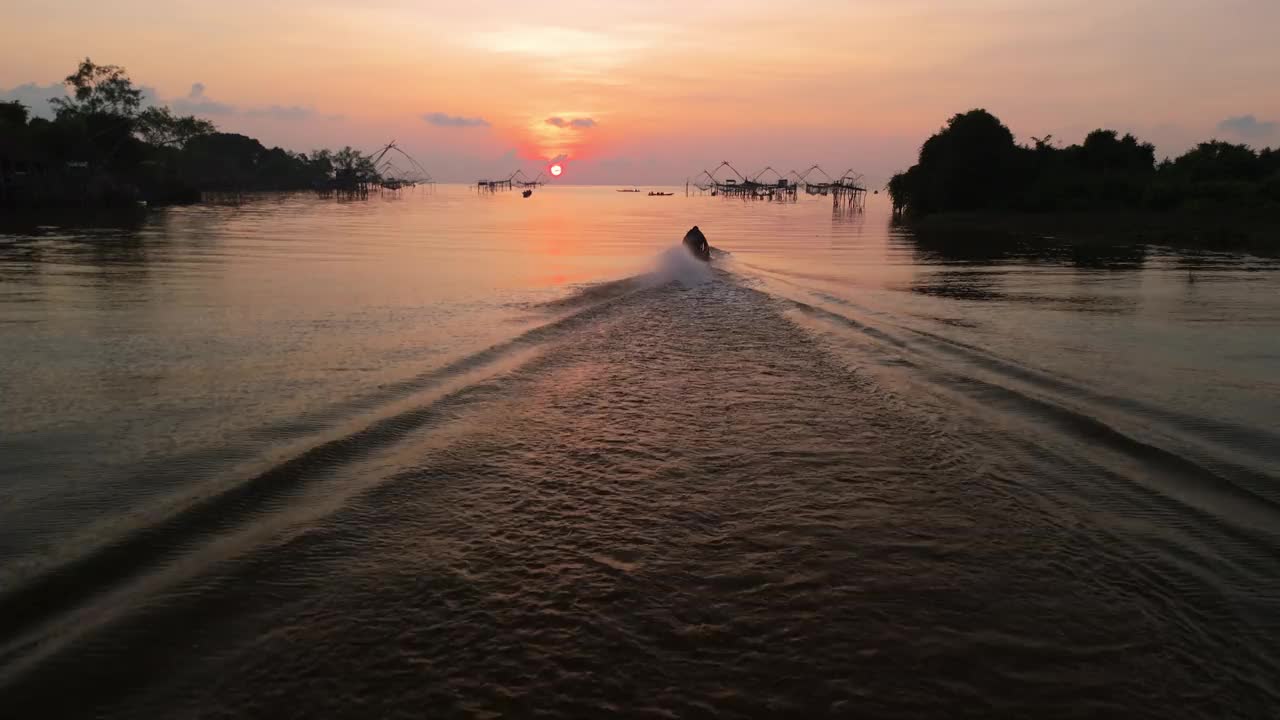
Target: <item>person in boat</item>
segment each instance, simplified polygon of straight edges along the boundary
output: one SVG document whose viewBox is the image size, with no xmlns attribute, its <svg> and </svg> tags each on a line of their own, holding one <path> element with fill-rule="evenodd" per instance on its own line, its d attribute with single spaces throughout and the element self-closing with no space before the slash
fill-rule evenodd
<svg viewBox="0 0 1280 720">
<path fill-rule="evenodd" d="M 686 234 L 683 239 L 684 246 L 697 258 L 704 261 L 710 261 L 710 256 L 709 245 L 705 236 L 697 226 L 693 226 Z"/>
</svg>

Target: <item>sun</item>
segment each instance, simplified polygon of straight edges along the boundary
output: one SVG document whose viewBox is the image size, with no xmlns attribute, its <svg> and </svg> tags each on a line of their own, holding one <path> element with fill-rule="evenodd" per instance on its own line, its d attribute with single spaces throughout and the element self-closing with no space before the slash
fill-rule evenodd
<svg viewBox="0 0 1280 720">
<path fill-rule="evenodd" d="M 559 164 L 553 164 L 549 169 L 550 174 L 555 177 L 559 177 L 563 172 L 563 167 Z"/>
</svg>

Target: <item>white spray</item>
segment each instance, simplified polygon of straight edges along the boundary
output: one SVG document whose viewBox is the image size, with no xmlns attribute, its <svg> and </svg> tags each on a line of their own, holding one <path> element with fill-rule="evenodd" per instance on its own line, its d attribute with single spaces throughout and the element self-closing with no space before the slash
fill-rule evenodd
<svg viewBox="0 0 1280 720">
<path fill-rule="evenodd" d="M 654 273 L 655 278 L 658 282 L 663 284 L 674 281 L 689 288 L 712 280 L 712 272 L 709 264 L 694 257 L 686 248 L 681 245 L 666 250 L 657 257 L 657 266 Z"/>
</svg>

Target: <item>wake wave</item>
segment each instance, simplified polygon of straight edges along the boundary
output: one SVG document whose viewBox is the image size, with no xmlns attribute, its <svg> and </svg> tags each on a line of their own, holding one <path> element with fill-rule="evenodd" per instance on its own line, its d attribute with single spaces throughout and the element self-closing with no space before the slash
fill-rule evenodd
<svg viewBox="0 0 1280 720">
<path fill-rule="evenodd" d="M 538 307 L 567 313 L 509 339 L 431 370 L 299 418 L 259 428 L 251 436 L 214 450 L 168 461 L 169 466 L 188 467 L 200 464 L 200 456 L 212 452 L 224 457 L 261 457 L 264 437 L 270 444 L 292 439 L 294 447 L 277 453 L 281 460 L 213 488 L 201 481 L 186 501 L 171 498 L 130 527 L 107 538 L 80 538 L 91 549 L 19 580 L 0 594 L 0 647 L 9 646 L 40 625 L 99 597 L 197 545 L 252 521 L 262 510 L 315 482 L 411 436 L 449 422 L 461 408 L 495 396 L 497 379 L 541 356 L 563 338 L 599 321 L 614 305 L 639 293 L 675 285 L 694 286 L 712 280 L 712 270 L 679 247 L 656 257 L 652 272 L 584 287 L 567 296 Z"/>
<path fill-rule="evenodd" d="M 208 483 L 198 483 L 189 502 L 169 500 L 163 514 L 104 541 L 81 537 L 92 549 L 12 584 L 0 594 L 0 646 L 7 645 L 39 624 L 83 604 L 214 535 L 229 531 L 253 518 L 261 508 L 413 434 L 448 422 L 458 409 L 493 396 L 495 379 L 541 356 L 561 338 L 597 321 L 616 301 L 655 283 L 638 276 L 584 290 L 558 306 L 574 312 L 440 367 L 300 419 L 256 429 L 254 437 L 296 439 L 295 447 L 276 463 L 211 490 Z M 247 438 L 217 450 L 219 454 L 239 457 L 260 454 L 263 449 Z M 171 459 L 170 466 L 190 467 L 193 457 Z M 355 429 L 333 431 L 343 425 Z"/>
<path fill-rule="evenodd" d="M 1196 534 L 1188 518 L 1195 517 L 1267 557 L 1275 557 L 1275 527 L 1280 526 L 1280 501 L 1273 476 L 1234 461 L 1238 452 L 1210 452 L 1204 445 L 1206 434 L 1218 443 L 1224 435 L 1247 447 L 1245 454 L 1268 460 L 1280 445 L 1271 432 L 1259 429 L 1242 428 L 1151 406 L 1136 399 L 1110 396 L 974 346 L 904 324 L 900 317 L 859 307 L 843 298 L 777 278 L 775 280 L 802 292 L 772 293 L 795 312 L 841 331 L 853 331 L 873 342 L 855 346 L 859 353 L 871 352 L 879 365 L 924 382 L 923 386 L 943 398 L 941 409 L 953 408 L 955 398 L 971 403 L 969 411 L 987 425 L 1003 414 L 1016 428 L 1048 436 L 1060 449 L 1057 462 L 1080 466 L 1081 475 L 1064 497 L 1093 492 L 1078 484 L 1089 474 L 1106 473 L 1113 483 L 1124 479 L 1128 487 L 1098 488 L 1096 493 L 1115 501 L 1122 497 L 1128 512 L 1143 513 L 1159 505 L 1174 503 L 1185 531 Z M 1070 447 L 1085 449 L 1087 455 L 1072 457 Z M 1159 433 L 1152 430 L 1152 419 L 1161 421 Z M 1017 435 L 1030 444 L 1036 442 L 1021 431 Z M 1183 548 L 1199 543 L 1186 537 Z M 856 318 L 845 312 L 850 309 L 860 310 Z M 1131 431 L 1125 423 L 1133 423 L 1141 430 Z"/>
<path fill-rule="evenodd" d="M 1176 658 L 1227 658 L 1214 668 L 1240 689 L 1273 664 L 1271 647 L 1247 621 L 1253 608 L 1270 609 L 1275 547 L 1257 527 L 1241 530 L 1231 511 L 1275 519 L 1276 508 L 1234 487 L 1218 470 L 1093 415 L 1033 368 L 909 328 L 898 317 L 846 311 L 831 297 L 800 301 L 765 292 L 722 269 L 663 254 L 651 273 L 581 288 L 543 308 L 554 317 L 528 332 L 345 405 L 373 411 L 372 417 L 331 412 L 347 428 L 316 434 L 278 461 L 0 597 L 0 692 L 47 709 L 97 704 L 125 715 L 171 690 L 227 711 L 329 702 L 313 692 L 317 678 L 340 688 L 342 698 L 365 701 L 370 684 L 422 705 L 482 686 L 558 703 L 565 716 L 586 715 L 601 682 L 580 672 L 602 658 L 625 659 L 618 676 L 647 691 L 672 692 L 669 671 L 643 676 L 647 668 L 683 667 L 706 678 L 686 695 L 701 700 L 732 671 L 751 678 L 847 675 L 851 647 L 915 666 L 934 657 L 983 658 L 985 697 L 1022 702 L 1041 682 L 1055 694 L 1082 662 L 1106 679 L 1144 674 L 1140 687 L 1163 687 Z M 562 673 L 529 675 L 525 659 L 570 658 Z M 849 360 L 845 347 L 883 353 L 888 371 Z M 198 642 L 191 666 L 163 667 Z M 66 677 L 87 688 L 83 699 L 62 692 Z M 743 696 L 744 717 L 764 700 Z M 877 697 L 896 697 L 892 682 Z"/>
</svg>

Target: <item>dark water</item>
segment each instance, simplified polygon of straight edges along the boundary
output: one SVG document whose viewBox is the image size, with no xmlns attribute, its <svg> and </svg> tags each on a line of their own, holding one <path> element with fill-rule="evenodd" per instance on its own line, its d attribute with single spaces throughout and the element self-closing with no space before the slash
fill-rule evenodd
<svg viewBox="0 0 1280 720">
<path fill-rule="evenodd" d="M 0 717 L 1037 717 L 1264 718 L 1280 714 L 1280 264 L 1256 258 L 1163 250 L 912 237 L 891 229 L 881 203 L 853 217 L 815 200 L 779 205 L 617 195 L 608 190 L 549 189 L 526 201 L 446 187 L 394 201 L 342 204 L 295 197 L 159 212 L 137 227 L 0 236 Z M 710 271 L 662 255 L 695 222 L 722 251 Z"/>
</svg>

